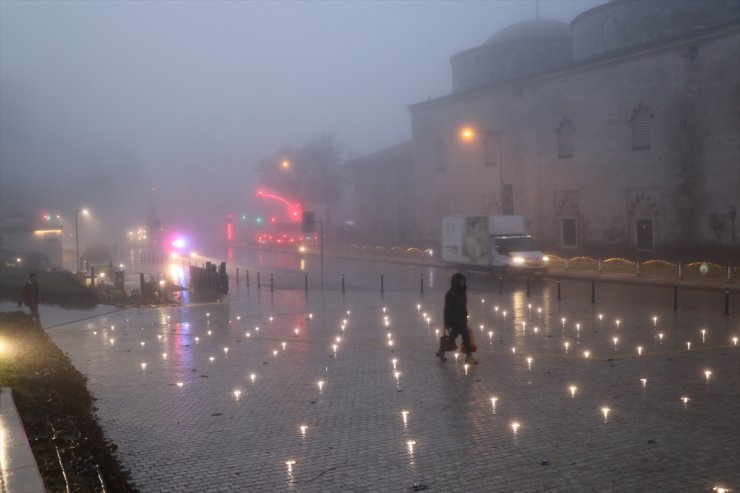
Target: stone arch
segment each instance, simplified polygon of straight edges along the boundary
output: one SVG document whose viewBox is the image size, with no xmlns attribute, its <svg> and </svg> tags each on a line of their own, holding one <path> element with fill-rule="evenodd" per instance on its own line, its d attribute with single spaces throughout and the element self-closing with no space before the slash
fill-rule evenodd
<svg viewBox="0 0 740 493">
<path fill-rule="evenodd" d="M 488 215 L 495 215 L 499 209 L 499 203 L 496 199 L 495 195 L 491 194 L 482 194 L 481 200 L 482 210 Z"/>
<path fill-rule="evenodd" d="M 449 197 L 440 196 L 437 199 L 435 206 L 436 211 L 438 216 L 441 217 L 448 215 L 450 215 L 451 211 L 451 206 Z"/>
<path fill-rule="evenodd" d="M 631 217 L 657 217 L 660 213 L 657 203 L 650 193 L 642 191 L 635 194 L 628 203 L 627 213 Z"/>
<path fill-rule="evenodd" d="M 556 192 L 555 199 L 555 216 L 568 216 L 577 217 L 579 214 L 579 195 L 577 191 L 566 191 L 562 192 Z"/>
<path fill-rule="evenodd" d="M 628 223 L 628 236 L 631 246 L 639 250 L 653 250 L 660 237 L 659 230 L 660 229 L 659 222 L 660 211 L 656 201 L 648 191 L 634 191 L 628 201 L 627 205 Z"/>
</svg>

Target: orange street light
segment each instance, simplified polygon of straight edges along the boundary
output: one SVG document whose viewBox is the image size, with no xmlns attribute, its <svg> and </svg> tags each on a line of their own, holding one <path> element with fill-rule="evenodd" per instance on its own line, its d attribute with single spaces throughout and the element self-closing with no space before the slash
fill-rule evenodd
<svg viewBox="0 0 740 493">
<path fill-rule="evenodd" d="M 286 159 L 282 161 L 281 164 L 282 169 L 286 169 L 284 170 L 290 169 L 291 165 L 290 161 Z"/>
<path fill-rule="evenodd" d="M 468 127 L 464 127 L 460 132 L 460 136 L 462 140 L 469 141 L 473 140 L 474 139 L 476 134 L 476 130 L 474 128 Z"/>
</svg>

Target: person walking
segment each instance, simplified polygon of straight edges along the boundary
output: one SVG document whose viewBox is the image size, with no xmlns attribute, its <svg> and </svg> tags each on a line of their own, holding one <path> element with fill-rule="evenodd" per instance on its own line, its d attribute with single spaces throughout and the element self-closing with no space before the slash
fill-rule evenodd
<svg viewBox="0 0 740 493">
<path fill-rule="evenodd" d="M 444 323 L 445 329 L 450 329 L 452 338 L 456 339 L 458 335 L 462 335 L 462 350 L 466 353 L 465 363 L 470 364 L 476 364 L 479 362 L 472 356 L 467 319 L 468 314 L 467 307 L 467 282 L 465 277 L 462 273 L 458 272 L 452 275 L 450 283 L 450 289 L 445 293 L 444 314 Z M 441 360 L 445 361 L 444 349 L 441 344 L 437 355 Z"/>
<path fill-rule="evenodd" d="M 31 315 L 38 324 L 41 325 L 39 312 L 38 311 L 38 306 L 40 302 L 40 289 L 36 272 L 29 274 L 29 280 L 24 284 L 18 304 L 19 307 L 24 304 L 29 308 Z"/>
</svg>

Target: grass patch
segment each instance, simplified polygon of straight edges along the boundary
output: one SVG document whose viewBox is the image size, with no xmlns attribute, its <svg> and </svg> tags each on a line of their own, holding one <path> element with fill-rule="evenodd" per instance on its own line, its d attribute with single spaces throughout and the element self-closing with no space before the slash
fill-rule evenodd
<svg viewBox="0 0 740 493">
<path fill-rule="evenodd" d="M 98 470 L 108 492 L 125 493 L 138 491 L 129 480 L 129 473 L 123 469 L 114 454 L 116 446 L 107 440 L 96 419 L 94 401 L 86 386 L 86 377 L 76 370 L 68 357 L 54 344 L 49 336 L 27 315 L 21 312 L 0 312 L 0 387 L 10 387 L 47 490 L 53 492 L 67 491 L 56 449 L 60 452 L 71 492 L 88 492 L 101 491 Z"/>
</svg>

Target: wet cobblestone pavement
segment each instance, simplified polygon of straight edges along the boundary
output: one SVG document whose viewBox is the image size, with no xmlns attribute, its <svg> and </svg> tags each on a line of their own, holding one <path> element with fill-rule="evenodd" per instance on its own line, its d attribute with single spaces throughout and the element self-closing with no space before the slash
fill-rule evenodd
<svg viewBox="0 0 740 493">
<path fill-rule="evenodd" d="M 645 303 L 634 306 L 557 302 L 550 296 L 469 292 L 470 325 L 475 329 L 480 365 L 467 367 L 450 353 L 444 364 L 435 355 L 444 292 L 357 293 L 249 290 L 242 286 L 228 302 L 159 309 L 132 309 L 51 329 L 53 338 L 88 378 L 104 429 L 119 447 L 118 453 L 143 492 L 251 491 L 350 492 L 409 491 L 412 485 L 432 491 L 715 491 L 721 487 L 740 492 L 740 319 L 697 311 L 652 311 Z"/>
</svg>

